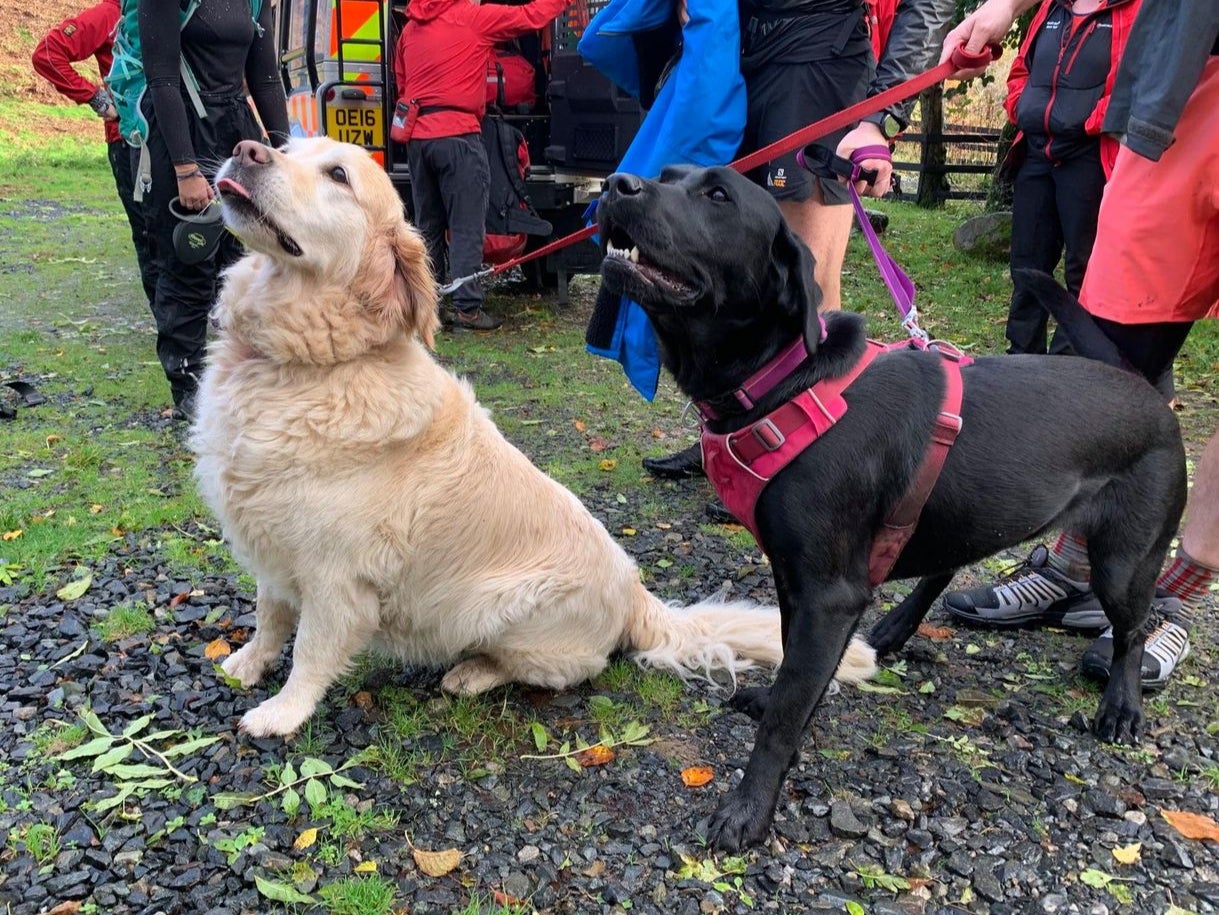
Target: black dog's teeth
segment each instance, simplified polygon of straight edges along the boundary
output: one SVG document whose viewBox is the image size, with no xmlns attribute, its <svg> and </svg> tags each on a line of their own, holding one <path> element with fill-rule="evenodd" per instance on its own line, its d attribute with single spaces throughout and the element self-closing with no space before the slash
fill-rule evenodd
<svg viewBox="0 0 1219 915">
<path fill-rule="evenodd" d="M 639 259 L 639 250 L 629 235 L 617 227 L 613 227 L 607 234 L 606 245 L 606 257 L 619 258 L 638 263 Z"/>
</svg>

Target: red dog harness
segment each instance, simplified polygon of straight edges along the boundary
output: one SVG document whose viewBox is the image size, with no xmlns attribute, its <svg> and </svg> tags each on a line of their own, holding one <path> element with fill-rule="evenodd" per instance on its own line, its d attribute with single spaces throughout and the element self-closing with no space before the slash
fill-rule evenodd
<svg viewBox="0 0 1219 915">
<path fill-rule="evenodd" d="M 916 340 L 888 345 L 869 340 L 863 354 L 845 375 L 816 383 L 762 418 L 732 433 L 717 434 L 707 431 L 706 420 L 718 417 L 706 402 L 697 405 L 703 420 L 701 443 L 704 470 L 725 506 L 760 540 L 755 515 L 756 504 L 767 483 L 843 416 L 848 408 L 842 392 L 880 355 L 913 346 L 923 348 Z M 960 409 L 963 387 L 959 368 L 973 360 L 945 344 L 934 344 L 929 348 L 941 355 L 947 385 L 928 449 L 909 489 L 887 517 L 875 536 L 869 558 L 869 579 L 873 587 L 884 581 L 913 532 L 961 426 Z M 747 409 L 808 358 L 803 339 L 796 340 L 732 394 Z"/>
</svg>

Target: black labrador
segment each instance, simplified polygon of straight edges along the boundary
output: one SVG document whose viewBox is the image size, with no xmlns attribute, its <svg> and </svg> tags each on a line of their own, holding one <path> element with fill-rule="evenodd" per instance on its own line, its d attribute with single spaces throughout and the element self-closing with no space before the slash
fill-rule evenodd
<svg viewBox="0 0 1219 915">
<path fill-rule="evenodd" d="M 1102 741 L 1133 742 L 1142 724 L 1140 673 L 1145 628 L 1157 575 L 1183 510 L 1186 491 L 1184 451 L 1175 416 L 1142 378 L 1099 362 L 1064 356 L 1005 356 L 979 359 L 963 368 L 962 428 L 913 534 L 888 578 L 922 578 L 908 598 L 876 626 L 868 639 L 881 654 L 901 648 L 956 569 L 1065 525 L 1087 536 L 1093 587 L 1115 629 L 1112 674 L 1100 702 L 1093 729 Z M 945 385 L 938 354 L 905 349 L 880 356 L 845 392 L 847 413 L 765 487 L 755 507 L 761 546 L 771 558 L 782 616 L 784 658 L 770 689 L 740 691 L 732 704 L 760 722 L 755 745 L 741 785 L 725 797 L 707 825 L 710 841 L 734 851 L 765 838 L 786 772 L 797 757 L 803 734 L 871 597 L 867 562 L 874 534 L 910 484 L 926 449 Z M 602 283 L 642 304 L 654 325 L 664 363 L 688 397 L 725 406 L 725 397 L 800 335 L 810 354 L 799 368 L 751 409 L 723 410 L 707 428 L 717 434 L 742 428 L 817 381 L 842 375 L 866 346 L 862 317 L 840 312 L 825 314 L 826 336 L 822 341 L 811 253 L 786 224 L 769 193 L 728 168 L 668 168 L 657 182 L 625 174 L 611 175 L 597 211 L 603 248 Z M 1040 291 L 1067 295 L 1045 276 Z"/>
</svg>

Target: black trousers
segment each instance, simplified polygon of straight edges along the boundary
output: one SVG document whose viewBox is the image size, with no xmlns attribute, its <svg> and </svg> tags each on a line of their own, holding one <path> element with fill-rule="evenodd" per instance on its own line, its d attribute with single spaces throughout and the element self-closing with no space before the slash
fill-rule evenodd
<svg viewBox="0 0 1219 915">
<path fill-rule="evenodd" d="M 225 232 L 214 256 L 196 264 L 184 264 L 174 253 L 172 233 L 178 222 L 169 209 L 169 203 L 178 193 L 174 167 L 149 99 L 145 99 L 144 112 L 150 124 L 147 148 L 151 159 L 152 183 L 143 200 L 144 217 L 156 272 L 156 285 L 151 307 L 157 330 L 157 354 L 170 386 L 175 405 L 194 394 L 204 363 L 209 313 L 216 296 L 219 273 L 243 254 L 236 237 Z M 207 118 L 199 119 L 190 100 L 184 96 L 196 159 L 210 182 L 221 164 L 241 139 L 261 140 L 263 134 L 245 98 L 204 98 Z M 132 149 L 133 176 L 138 180 L 139 149 Z"/>
<path fill-rule="evenodd" d="M 157 272 L 147 234 L 142 205 L 135 202 L 133 197 L 134 185 L 132 163 L 128 145 L 121 139 L 108 143 L 108 158 L 119 197 L 125 211 L 131 230 L 131 234 L 142 284 L 147 300 L 151 303 L 155 294 Z"/>
<path fill-rule="evenodd" d="M 450 137 L 410 140 L 407 145 L 415 223 L 425 242 L 434 273 L 440 281 L 475 274 L 482 266 L 486 216 L 490 185 L 489 166 L 481 132 Z M 459 311 L 472 311 L 482 307 L 485 295 L 478 280 L 464 283 L 452 295 L 453 306 Z"/>
<path fill-rule="evenodd" d="M 1052 274 L 1062 258 L 1066 286 L 1073 295 L 1078 295 L 1095 239 L 1098 215 L 1105 179 L 1100 160 L 1099 141 L 1088 152 L 1061 163 L 1053 163 L 1040 154 L 1030 154 L 1016 175 L 1013 190 L 1011 265 L 1012 270 L 1030 268 Z M 1046 353 L 1048 312 L 1017 284 L 1010 303 L 1006 331 L 1010 353 Z M 1056 331 L 1048 351 L 1052 353 L 1072 352 L 1066 335 Z"/>
</svg>

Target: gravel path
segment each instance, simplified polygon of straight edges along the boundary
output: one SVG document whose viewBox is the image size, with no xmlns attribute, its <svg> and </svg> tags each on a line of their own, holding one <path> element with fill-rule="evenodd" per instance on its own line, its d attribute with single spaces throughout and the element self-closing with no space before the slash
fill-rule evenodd
<svg viewBox="0 0 1219 915">
<path fill-rule="evenodd" d="M 561 695 L 514 688 L 461 708 L 439 695 L 437 674 L 370 662 L 334 689 L 308 731 L 289 743 L 236 736 L 237 718 L 267 693 L 229 688 L 204 653 L 219 640 L 236 644 L 253 622 L 249 582 L 225 571 L 181 580 L 163 564 L 154 532 L 132 537 L 95 569 L 89 591 L 74 601 L 0 586 L 0 798 L 0 901 L 11 915 L 56 912 L 232 915 L 286 911 L 258 890 L 291 888 L 328 906 L 295 905 L 296 912 L 652 912 L 679 915 L 719 912 L 1163 912 L 1219 910 L 1217 843 L 1185 838 L 1162 815 L 1176 809 L 1219 819 L 1216 703 L 1209 675 L 1215 656 L 1215 606 L 1194 628 L 1195 653 L 1164 693 L 1148 697 L 1149 736 L 1134 750 L 1100 746 L 1086 731 L 1099 693 L 1073 673 L 1087 639 L 1059 631 L 1001 633 L 949 628 L 915 639 L 875 693 L 848 689 L 826 701 L 783 795 L 770 845 L 736 859 L 712 855 L 699 841 L 697 824 L 739 778 L 754 735 L 751 722 L 722 708 L 723 692 L 634 675 L 621 663 L 595 684 Z M 718 589 L 773 602 L 768 570 L 757 551 L 703 524 L 704 485 L 652 482 L 626 497 L 596 489 L 584 499 L 613 532 L 648 515 L 644 500 L 665 502 L 669 518 L 621 538 L 665 597 L 689 601 Z M 194 738 L 218 738 L 169 760 L 185 776 L 98 813 L 124 782 L 112 772 L 91 773 L 92 758 L 56 761 L 65 729 L 86 705 L 112 734 L 150 714 L 141 732 L 178 731 L 151 744 L 164 750 Z M 338 768 L 359 787 L 326 785 L 326 804 L 285 813 L 282 792 L 253 805 L 223 809 L 220 793 L 272 791 L 286 761 L 301 775 L 310 758 Z M 520 757 L 538 753 L 535 738 L 595 740 L 599 720 L 620 738 L 637 722 L 652 742 L 618 747 L 613 761 L 592 767 Z M 107 642 L 98 626 L 118 605 L 151 610 L 151 631 Z M 411 850 L 459 850 L 461 861 L 447 876 L 425 875 Z M 685 787 L 680 772 L 693 764 L 711 767 L 713 778 L 704 788 Z M 359 908 L 355 892 L 381 888 L 394 900 Z M 896 595 L 886 588 L 867 621 Z M 149 764 L 137 751 L 124 764 Z M 333 895 L 343 877 L 350 895 Z"/>
</svg>

